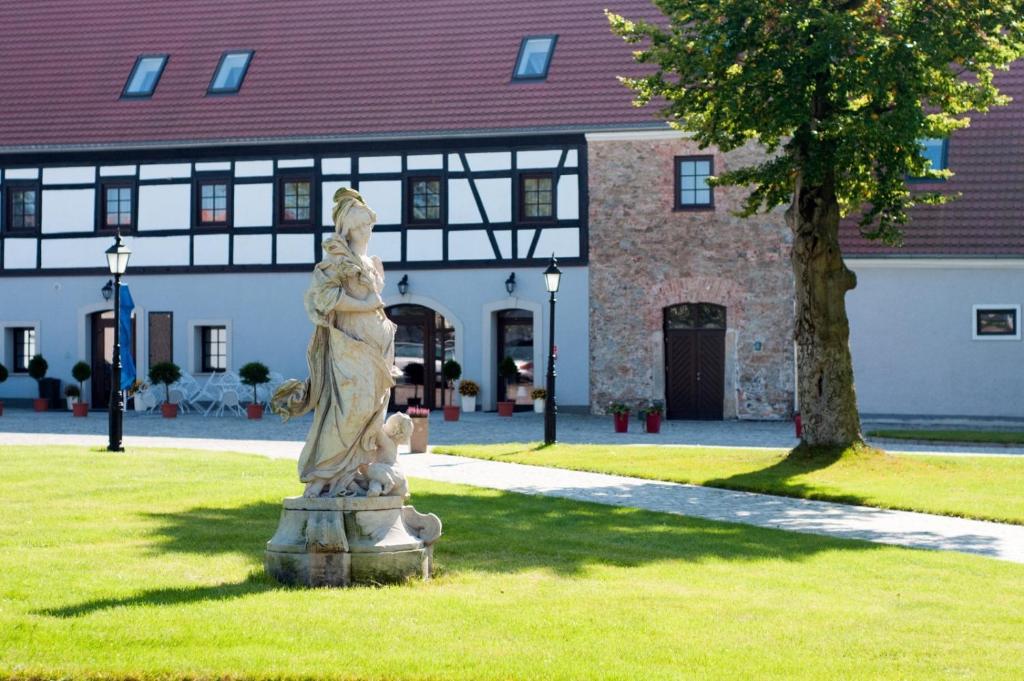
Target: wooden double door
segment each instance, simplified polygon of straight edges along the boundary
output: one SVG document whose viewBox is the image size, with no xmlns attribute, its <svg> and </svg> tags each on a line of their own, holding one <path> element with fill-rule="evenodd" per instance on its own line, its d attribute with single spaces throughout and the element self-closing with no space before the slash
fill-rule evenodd
<svg viewBox="0 0 1024 681">
<path fill-rule="evenodd" d="M 112 379 L 113 344 L 115 331 L 113 311 L 101 311 L 90 315 L 90 335 L 92 376 L 91 381 L 91 407 L 95 410 L 103 410 L 109 407 Z M 138 358 L 135 352 L 136 344 L 136 321 L 133 315 L 132 322 L 132 358 Z"/>
<path fill-rule="evenodd" d="M 666 415 L 668 419 L 721 420 L 723 416 L 725 365 L 725 308 L 713 304 L 697 303 L 673 306 L 665 309 L 665 359 Z"/>
</svg>

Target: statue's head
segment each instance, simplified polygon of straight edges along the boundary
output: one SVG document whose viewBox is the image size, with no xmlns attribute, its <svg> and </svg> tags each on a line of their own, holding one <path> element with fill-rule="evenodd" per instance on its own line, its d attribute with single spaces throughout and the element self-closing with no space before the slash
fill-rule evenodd
<svg viewBox="0 0 1024 681">
<path fill-rule="evenodd" d="M 371 230 L 377 219 L 375 212 L 366 204 L 359 192 L 349 187 L 342 187 L 336 191 L 333 198 L 334 204 L 332 215 L 335 226 L 335 233 L 348 240 L 351 233 L 367 239 Z"/>
<path fill-rule="evenodd" d="M 392 415 L 386 420 L 382 429 L 385 434 L 397 444 L 407 444 L 411 437 L 413 430 L 413 424 L 412 420 L 407 414 L 399 412 Z"/>
</svg>

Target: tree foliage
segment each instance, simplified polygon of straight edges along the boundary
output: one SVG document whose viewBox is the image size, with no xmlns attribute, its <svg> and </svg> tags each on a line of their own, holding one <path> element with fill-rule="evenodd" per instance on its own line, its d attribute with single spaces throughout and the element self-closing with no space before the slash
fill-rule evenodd
<svg viewBox="0 0 1024 681">
<path fill-rule="evenodd" d="M 761 163 L 724 172 L 713 183 L 752 186 L 742 212 L 747 215 L 791 202 L 798 177 L 804 185 L 833 185 L 843 215 L 859 211 L 862 234 L 898 246 L 910 208 L 919 203 L 940 203 L 952 198 L 934 191 L 912 193 L 906 186 L 906 177 L 945 178 L 950 172 L 931 169 L 920 151 L 921 138 L 942 138 L 969 124 L 968 111 L 982 111 L 1007 102 L 994 85 L 993 74 L 1024 54 L 1024 2 L 1016 0 L 969 1 L 965 0 L 654 0 L 667 19 L 663 22 L 634 21 L 609 12 L 612 31 L 638 46 L 636 61 L 655 67 L 648 76 L 622 79 L 635 92 L 637 106 L 655 102 L 672 126 L 689 131 L 702 146 L 715 145 L 725 152 L 758 140 L 769 154 Z"/>
</svg>

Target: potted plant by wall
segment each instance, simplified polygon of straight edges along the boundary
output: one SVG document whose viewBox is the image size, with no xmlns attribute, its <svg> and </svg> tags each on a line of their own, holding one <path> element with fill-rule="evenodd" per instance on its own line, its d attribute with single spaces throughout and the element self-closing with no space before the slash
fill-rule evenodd
<svg viewBox="0 0 1024 681">
<path fill-rule="evenodd" d="M 533 400 L 534 412 L 537 413 L 544 413 L 546 404 L 547 392 L 545 388 L 534 388 L 531 393 L 531 399 Z"/>
<path fill-rule="evenodd" d="M 616 402 L 611 404 L 608 410 L 613 416 L 614 427 L 615 433 L 626 433 L 628 429 L 630 409 L 626 404 Z"/>
<path fill-rule="evenodd" d="M 90 365 L 83 361 L 78 361 L 72 368 L 72 376 L 74 380 L 78 382 L 79 396 L 72 406 L 73 416 L 78 417 L 86 417 L 88 414 L 89 404 L 82 399 L 84 392 L 84 382 L 90 379 L 92 375 L 92 370 Z"/>
<path fill-rule="evenodd" d="M 27 366 L 27 370 L 30 377 L 37 381 L 39 388 L 39 397 L 33 401 L 33 407 L 36 412 L 42 412 L 48 410 L 49 400 L 43 397 L 42 390 L 42 381 L 45 377 L 48 370 L 48 364 L 44 358 L 39 353 L 30 358 Z"/>
<path fill-rule="evenodd" d="M 417 362 L 411 362 L 404 367 L 402 371 L 407 383 L 414 386 L 414 397 L 407 399 L 407 406 L 419 406 L 421 403 L 421 398 L 419 394 L 419 386 L 424 384 L 425 375 L 424 364 Z"/>
<path fill-rule="evenodd" d="M 159 362 L 150 367 L 148 375 L 152 384 L 164 384 L 165 388 L 165 400 L 161 407 L 161 411 L 164 418 L 174 418 L 177 416 L 178 406 L 169 402 L 169 386 L 181 379 L 181 370 L 177 365 L 171 362 Z"/>
<path fill-rule="evenodd" d="M 442 364 L 442 373 L 445 383 L 445 388 L 448 394 L 448 403 L 444 408 L 444 421 L 459 421 L 460 408 L 456 405 L 452 403 L 454 382 L 458 380 L 461 376 L 462 370 L 460 364 L 451 358 Z"/>
<path fill-rule="evenodd" d="M 406 414 L 410 416 L 413 422 L 413 432 L 410 438 L 410 453 L 426 453 L 429 439 L 429 418 L 430 410 L 426 408 L 415 406 L 407 408 Z"/>
<path fill-rule="evenodd" d="M 81 392 L 78 386 L 73 384 L 69 384 L 64 387 L 63 394 L 66 400 L 67 411 L 73 411 L 73 406 L 80 396 Z"/>
<path fill-rule="evenodd" d="M 0 364 L 0 384 L 6 381 L 8 377 L 8 371 L 6 367 L 2 364 Z M 0 416 L 4 415 L 3 414 L 3 403 L 4 402 L 0 401 Z"/>
<path fill-rule="evenodd" d="M 248 419 L 255 420 L 261 419 L 263 414 L 263 408 L 258 399 L 257 386 L 269 383 L 269 368 L 265 365 L 259 362 L 251 362 L 242 366 L 239 370 L 239 376 L 242 383 L 252 387 L 253 391 L 253 403 L 246 406 L 246 411 Z"/>
<path fill-rule="evenodd" d="M 644 428 L 646 432 L 654 434 L 659 433 L 664 409 L 662 401 L 653 401 L 641 406 L 638 410 L 638 416 L 644 424 Z"/>
<path fill-rule="evenodd" d="M 497 404 L 499 416 L 504 416 L 511 417 L 514 412 L 515 402 L 508 399 L 508 395 L 509 389 L 518 378 L 519 372 L 514 360 L 511 356 L 506 356 L 502 361 L 499 367 L 499 374 L 503 383 L 501 395 L 503 399 L 499 400 Z"/>
<path fill-rule="evenodd" d="M 476 398 L 479 393 L 479 386 L 476 382 L 466 379 L 460 382 L 459 391 L 461 398 L 461 406 L 463 412 L 474 412 L 476 408 Z"/>
</svg>

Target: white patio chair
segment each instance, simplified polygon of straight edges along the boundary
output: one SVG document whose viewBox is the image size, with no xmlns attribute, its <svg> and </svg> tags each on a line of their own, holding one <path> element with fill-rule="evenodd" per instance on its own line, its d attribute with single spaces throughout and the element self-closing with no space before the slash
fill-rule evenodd
<svg viewBox="0 0 1024 681">
<path fill-rule="evenodd" d="M 139 412 L 148 413 L 155 411 L 161 402 L 160 398 L 155 389 L 151 387 L 136 394 L 134 398 L 142 408 Z"/>
<path fill-rule="evenodd" d="M 233 388 L 225 388 L 221 393 L 218 404 L 217 416 L 221 416 L 225 410 L 233 411 L 240 416 L 244 415 L 245 413 L 241 406 L 238 392 Z"/>
</svg>

